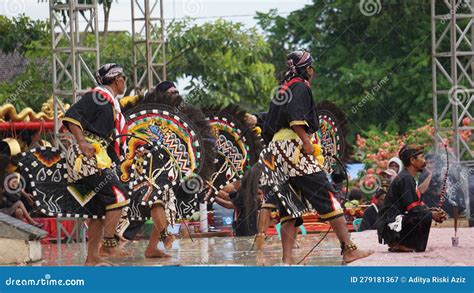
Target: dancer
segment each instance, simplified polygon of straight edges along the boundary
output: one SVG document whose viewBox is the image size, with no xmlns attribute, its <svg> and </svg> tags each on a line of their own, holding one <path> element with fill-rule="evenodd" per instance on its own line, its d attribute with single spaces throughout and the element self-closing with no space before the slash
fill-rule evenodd
<svg viewBox="0 0 474 293">
<path fill-rule="evenodd" d="M 175 95 L 179 95 L 179 91 L 177 89 L 175 85 L 172 81 L 166 81 L 168 80 L 161 82 L 156 86 L 155 91 L 159 92 L 163 92 L 169 95 L 170 96 Z"/>
<path fill-rule="evenodd" d="M 105 220 L 99 219 L 91 219 L 89 225 L 89 234 L 88 253 L 85 265 L 111 265 L 99 256 L 99 248 L 102 240 L 101 255 L 112 257 L 123 257 L 129 254 L 118 247 L 118 243 L 114 235 L 123 208 L 127 206 L 129 202 L 127 194 L 111 163 L 113 160 L 118 166 L 118 160 L 125 138 L 121 137 L 113 140 L 112 135 L 124 134 L 125 128 L 125 122 L 120 110 L 117 96 L 125 94 L 126 78 L 120 65 L 113 63 L 109 63 L 100 67 L 96 74 L 96 79 L 99 86 L 88 92 L 65 113 L 63 123 L 72 134 L 77 141 L 69 147 L 67 154 L 68 172 L 70 180 L 76 183 L 84 185 L 96 191 L 105 207 Z"/>
<path fill-rule="evenodd" d="M 273 155 L 275 161 L 279 162 L 280 171 L 289 177 L 289 182 L 298 188 L 301 192 L 302 196 L 306 198 L 317 211 L 323 220 L 329 221 L 341 244 L 342 259 L 347 263 L 369 256 L 373 252 L 359 249 L 350 239 L 342 209 L 337 199 L 333 196 L 334 190 L 329 182 L 326 174 L 318 164 L 313 154 L 315 149 L 309 137 L 319 129 L 319 121 L 310 86 L 310 81 L 314 74 L 314 69 L 312 65 L 313 60 L 309 53 L 304 51 L 294 51 L 287 56 L 287 70 L 282 81 L 281 89 L 272 100 L 262 134 L 269 143 L 268 148 Z M 295 235 L 296 226 L 289 224 L 284 231 L 290 235 Z M 294 262 L 291 254 L 282 261 L 289 264 Z"/>
<path fill-rule="evenodd" d="M 411 145 L 406 145 L 399 151 L 399 157 L 404 165 L 404 169 L 399 173 L 390 186 L 389 190 L 384 202 L 385 207 L 380 211 L 379 216 L 380 225 L 378 229 L 379 244 L 388 244 L 390 252 L 422 252 L 426 250 L 432 220 L 440 223 L 444 221 L 447 216 L 445 212 L 438 208 L 431 210 L 425 205 L 421 198 L 420 192 L 416 188 L 415 176 L 424 169 L 426 165 L 422 148 Z"/>
</svg>

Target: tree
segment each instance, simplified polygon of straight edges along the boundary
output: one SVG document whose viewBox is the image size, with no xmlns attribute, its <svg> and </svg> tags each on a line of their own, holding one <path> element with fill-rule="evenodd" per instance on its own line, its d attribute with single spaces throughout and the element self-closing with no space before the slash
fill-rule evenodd
<svg viewBox="0 0 474 293">
<path fill-rule="evenodd" d="M 191 78 L 191 84 L 188 88 L 190 92 L 187 98 L 190 102 L 204 106 L 223 105 L 234 103 L 239 103 L 253 110 L 261 110 L 267 107 L 272 89 L 277 85 L 274 76 L 274 65 L 263 60 L 270 59 L 271 51 L 269 46 L 254 28 L 248 29 L 241 24 L 222 20 L 197 26 L 190 20 L 171 23 L 167 29 L 167 38 L 168 78 L 173 80 L 186 76 Z"/>
<path fill-rule="evenodd" d="M 271 56 L 270 48 L 264 39 L 253 29 L 246 29 L 242 24 L 227 22 L 222 20 L 212 23 L 197 25 L 189 19 L 181 22 L 173 22 L 167 28 L 167 42 L 168 78 L 172 80 L 186 76 L 191 78 L 191 83 L 188 87 L 189 93 L 186 98 L 191 102 L 203 106 L 227 105 L 233 103 L 239 103 L 253 111 L 260 111 L 266 109 L 272 90 L 277 85 L 274 75 L 274 68 L 273 64 L 261 60 L 270 60 Z M 42 103 L 48 99 L 52 93 L 51 79 L 52 74 L 51 65 L 50 37 L 49 32 L 40 39 L 25 45 L 25 55 L 29 60 L 28 68 L 12 82 L 0 84 L 0 101 L 7 101 L 12 95 L 17 97 L 12 102 L 20 109 L 29 106 L 39 111 Z M 132 77 L 132 36 L 127 32 L 115 32 L 109 34 L 105 42 L 101 45 L 100 58 L 102 64 L 112 62 L 120 63 L 124 67 L 126 76 Z M 82 56 L 87 64 L 94 64 L 94 55 L 85 52 Z M 31 84 L 19 94 L 15 94 L 18 87 L 18 82 Z M 93 35 L 88 35 L 85 40 L 85 46 L 94 43 Z M 94 85 L 89 79 L 83 78 L 83 87 Z M 41 60 L 42 66 L 37 66 L 36 60 Z"/>
<path fill-rule="evenodd" d="M 285 17 L 279 16 L 275 10 L 257 15 L 259 24 L 266 32 L 274 57 L 272 61 L 278 69 L 284 69 L 285 54 L 290 50 L 305 48 L 311 51 L 315 59 L 316 76 L 313 82 L 313 86 L 316 99 L 333 101 L 345 111 L 354 131 L 358 129 L 367 129 L 371 126 L 381 129 L 403 132 L 412 126 L 419 126 L 432 116 L 431 77 L 431 40 L 430 7 L 429 2 L 421 0 L 403 1 L 385 1 L 381 4 L 379 13 L 369 16 L 365 15 L 359 1 L 326 0 L 317 1 Z"/>
<path fill-rule="evenodd" d="M 102 41 L 103 45 L 106 41 L 108 32 L 110 13 L 112 5 L 112 0 L 99 0 L 98 4 L 102 5 L 103 10 L 104 14 L 104 23 L 103 30 Z"/>
<path fill-rule="evenodd" d="M 16 51 L 21 54 L 24 54 L 27 49 L 28 44 L 35 41 L 45 39 L 49 37 L 49 33 L 50 31 L 47 22 L 41 21 L 34 21 L 25 15 L 21 15 L 17 17 L 9 18 L 0 14 L 0 49 L 3 53 L 10 54 Z"/>
<path fill-rule="evenodd" d="M 42 105 L 52 94 L 51 71 L 50 32 L 49 27 L 46 21 L 34 21 L 27 17 L 22 15 L 10 19 L 0 15 L 0 48 L 5 55 L 17 52 L 27 59 L 26 65 L 24 71 L 11 80 L 0 83 L 0 104 L 11 103 L 15 105 L 18 111 L 27 107 L 31 107 L 38 112 Z"/>
</svg>

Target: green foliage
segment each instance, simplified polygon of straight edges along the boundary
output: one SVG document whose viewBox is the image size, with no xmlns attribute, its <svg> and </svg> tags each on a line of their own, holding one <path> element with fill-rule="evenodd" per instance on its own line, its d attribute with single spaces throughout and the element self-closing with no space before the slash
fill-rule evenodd
<svg viewBox="0 0 474 293">
<path fill-rule="evenodd" d="M 271 59 L 271 50 L 265 40 L 253 29 L 245 29 L 242 24 L 223 21 L 198 25 L 189 20 L 171 23 L 167 29 L 168 34 L 166 47 L 168 79 L 175 80 L 180 77 L 190 77 L 188 100 L 196 104 L 208 106 L 237 103 L 256 111 L 265 109 L 270 99 L 270 92 L 276 84 L 273 64 L 262 61 Z M 41 104 L 49 98 L 52 92 L 51 79 L 52 74 L 51 65 L 50 36 L 46 22 L 34 22 L 30 21 L 24 27 L 33 27 L 32 31 L 42 31 L 36 38 L 18 37 L 19 40 L 24 39 L 25 43 L 15 43 L 4 48 L 16 47 L 21 49 L 28 61 L 27 69 L 12 81 L 0 84 L 0 102 L 10 101 L 19 109 L 29 106 L 37 110 L 41 108 Z M 100 63 L 116 62 L 123 65 L 127 76 L 132 78 L 132 36 L 127 32 L 108 33 L 106 41 L 100 46 Z M 93 54 L 86 53 L 82 55 L 87 64 L 95 64 Z M 84 43 L 87 47 L 93 45 L 95 37 L 87 35 Z M 14 22 L 1 17 L 3 27 L 10 25 Z M 92 86 L 92 82 L 84 75 L 83 86 Z M 23 89 L 25 82 L 29 85 Z"/>
<path fill-rule="evenodd" d="M 133 75 L 132 60 L 132 37 L 130 33 L 126 32 L 109 32 L 106 39 L 105 38 L 105 43 L 100 44 L 100 64 L 111 63 L 117 63 L 123 66 L 125 74 L 130 80 L 127 83 L 131 89 L 132 82 L 131 79 Z M 95 39 L 93 35 L 88 35 L 85 41 L 85 46 L 94 46 Z M 86 60 L 87 64 L 95 64 L 95 56 L 91 55 L 85 55 L 84 57 Z"/>
<path fill-rule="evenodd" d="M 269 45 L 257 32 L 254 28 L 250 29 L 245 28 L 242 24 L 219 20 L 213 23 L 198 25 L 189 20 L 171 23 L 167 30 L 167 42 L 168 72 L 168 79 L 175 80 L 180 77 L 191 77 L 191 82 L 187 98 L 190 102 L 204 106 L 225 105 L 237 103 L 253 110 L 260 110 L 265 109 L 270 99 L 270 91 L 277 85 L 274 76 L 274 66 L 270 63 L 263 61 L 270 58 L 271 52 Z"/>
<path fill-rule="evenodd" d="M 1 50 L 6 54 L 18 52 L 27 59 L 25 70 L 10 81 L 5 81 L 0 83 L 0 104 L 11 103 L 16 106 L 18 111 L 29 106 L 38 112 L 41 108 L 42 104 L 50 97 L 52 92 L 51 71 L 50 31 L 46 21 L 34 21 L 25 16 L 10 19 L 0 16 L 1 35 L 7 43 L 0 42 Z M 3 31 L 9 24 L 11 27 Z"/>
<path fill-rule="evenodd" d="M 16 51 L 22 54 L 24 54 L 27 49 L 28 44 L 34 41 L 46 39 L 50 36 L 48 23 L 43 21 L 34 21 L 25 15 L 21 15 L 17 17 L 9 18 L 0 14 L 0 50 L 7 54 L 12 53 Z"/>
<path fill-rule="evenodd" d="M 352 129 L 367 129 L 371 126 L 392 131 L 403 132 L 409 128 L 419 126 L 432 116 L 431 77 L 431 41 L 430 2 L 422 0 L 402 1 L 383 1 L 379 14 L 368 16 L 361 13 L 358 1 L 334 0 L 317 1 L 285 17 L 279 16 L 276 11 L 258 15 L 259 24 L 267 33 L 274 58 L 272 62 L 280 70 L 284 69 L 285 55 L 291 50 L 304 48 L 311 51 L 315 59 L 316 76 L 313 82 L 314 92 L 317 100 L 330 100 L 341 106 L 348 116 Z"/>
</svg>

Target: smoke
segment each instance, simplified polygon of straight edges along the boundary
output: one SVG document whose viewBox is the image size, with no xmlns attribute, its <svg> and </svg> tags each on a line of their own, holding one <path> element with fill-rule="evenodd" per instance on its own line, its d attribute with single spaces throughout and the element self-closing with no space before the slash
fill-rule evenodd
<svg viewBox="0 0 474 293">
<path fill-rule="evenodd" d="M 474 175 L 474 168 L 468 168 L 467 166 L 453 163 L 456 159 L 450 155 L 449 158 L 449 169 L 446 184 L 446 192 L 445 196 L 446 198 L 445 209 L 448 208 L 447 212 L 451 214 L 450 210 L 454 207 L 458 207 L 460 212 L 466 209 L 466 200 L 468 196 L 469 177 Z M 429 189 L 439 194 L 442 189 L 444 180 L 446 176 L 447 160 L 446 156 L 430 154 L 426 156 L 429 165 L 431 165 L 432 175 L 431 183 Z M 435 200 L 439 201 L 439 197 Z"/>
</svg>

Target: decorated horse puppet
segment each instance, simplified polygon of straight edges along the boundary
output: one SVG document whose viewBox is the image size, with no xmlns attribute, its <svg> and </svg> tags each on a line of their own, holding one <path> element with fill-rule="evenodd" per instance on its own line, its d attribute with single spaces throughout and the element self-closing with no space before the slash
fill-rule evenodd
<svg viewBox="0 0 474 293">
<path fill-rule="evenodd" d="M 217 108 L 204 110 L 206 116 L 210 126 L 212 134 L 215 138 L 216 160 L 215 169 L 211 176 L 209 183 L 211 189 L 209 199 L 210 203 L 214 200 L 214 196 L 225 186 L 242 178 L 244 172 L 257 162 L 262 148 L 261 140 L 258 134 L 258 128 L 248 120 L 248 113 L 237 105 L 230 105 L 221 109 Z"/>
<path fill-rule="evenodd" d="M 189 141 L 181 142 L 181 146 L 177 145 L 179 141 L 175 139 L 171 145 L 165 141 L 163 142 L 171 152 L 171 159 L 178 164 L 179 175 L 182 179 L 176 190 L 178 213 L 180 217 L 187 217 L 192 213 L 202 194 L 211 195 L 208 199 L 212 202 L 216 193 L 224 186 L 241 178 L 244 171 L 257 162 L 261 148 L 260 139 L 255 132 L 254 126 L 248 123 L 246 119 L 247 113 L 237 105 L 205 110 L 206 121 L 201 120 L 202 115 L 198 109 L 184 103 L 179 95 L 170 96 L 159 93 L 153 93 L 140 101 L 140 106 L 127 109 L 128 131 L 143 138 L 150 139 L 150 130 L 143 131 L 147 128 L 142 126 L 150 123 L 150 111 L 143 111 L 143 109 L 150 109 L 160 121 L 165 121 L 165 126 L 174 125 L 173 129 L 182 129 L 182 134 L 177 133 L 179 137 L 188 137 Z M 125 230 L 124 237 L 130 239 L 133 235 L 132 230 L 138 231 L 136 222 L 147 218 L 149 214 L 143 200 L 135 200 L 142 195 L 138 193 L 132 197 L 131 208 L 128 215 L 133 222 L 130 230 Z M 157 191 L 153 192 L 151 184 L 146 179 L 138 185 L 142 187 L 148 185 L 147 194 L 166 194 L 174 190 L 169 188 L 164 192 L 160 186 L 154 186 Z M 148 206 L 159 198 L 147 196 L 142 197 L 148 201 Z M 182 122 L 177 125 L 175 113 L 180 113 Z M 188 133 L 183 128 L 184 122 L 192 132 Z M 187 150 L 183 147 L 191 144 L 196 146 Z M 185 173 L 191 171 L 198 176 L 190 176 Z M 131 138 L 131 142 L 140 144 L 141 142 Z M 211 163 L 214 152 L 216 153 L 215 160 Z M 159 174 L 167 174 L 169 170 L 165 170 Z M 207 126 L 211 129 L 210 137 Z M 194 125 L 201 125 L 196 129 Z M 153 171 L 158 173 L 158 168 Z M 188 158 L 187 162 L 182 158 Z M 156 181 L 153 177 L 151 182 Z M 190 199 L 189 195 L 194 195 Z"/>
<path fill-rule="evenodd" d="M 135 105 L 129 106 L 125 113 L 127 131 L 135 136 L 127 140 L 128 150 L 121 164 L 123 181 L 131 180 L 133 173 L 129 174 L 127 170 L 139 171 L 132 188 L 130 208 L 119 224 L 118 235 L 130 240 L 135 236 L 129 227 L 129 220 L 141 222 L 151 217 L 154 221 L 154 226 L 148 247 L 145 253 L 146 257 L 160 257 L 164 255 L 156 250 L 158 239 L 162 240 L 167 248 L 171 248 L 173 237 L 167 233 L 167 226 L 175 223 L 176 219 L 189 217 L 196 211 L 199 202 L 203 199 L 214 165 L 215 152 L 214 148 L 215 140 L 211 135 L 210 129 L 203 113 L 197 108 L 184 103 L 179 95 L 171 96 L 165 93 L 155 91 L 148 94 Z M 141 159 L 136 159 L 137 150 L 143 145 L 145 141 L 155 142 L 163 146 L 162 152 L 149 153 Z"/>
<path fill-rule="evenodd" d="M 19 169 L 20 173 L 23 177 L 22 183 L 25 188 L 30 188 L 35 202 L 41 212 L 46 215 L 52 217 L 82 218 L 103 219 L 105 215 L 105 207 L 96 195 L 102 189 L 101 183 L 92 190 L 79 182 L 72 184 L 68 172 L 66 154 L 54 147 L 38 147 L 22 153 L 19 162 Z M 129 191 L 138 182 L 135 179 L 139 172 L 145 172 L 132 165 L 125 170 L 130 176 L 128 183 Z M 146 145 L 150 153 L 160 153 L 164 151 L 163 146 L 156 143 L 152 148 L 150 143 Z M 100 165 L 101 157 L 99 153 L 92 160 Z M 108 182 L 103 182 L 104 186 Z"/>
<path fill-rule="evenodd" d="M 165 246 L 170 247 L 173 239 L 167 232 L 168 223 L 174 223 L 176 218 L 189 216 L 197 208 L 198 196 L 203 193 L 203 184 L 210 176 L 214 155 L 214 140 L 210 135 L 208 125 L 202 112 L 188 105 L 182 105 L 178 108 L 164 104 L 167 98 L 151 92 L 139 105 L 129 109 L 126 114 L 128 133 L 123 155 L 120 159 L 120 165 L 115 169 L 121 181 L 126 185 L 131 202 L 126 216 L 119 226 L 119 233 L 124 231 L 128 225 L 128 218 L 143 220 L 151 216 L 155 222 L 152 242 L 160 239 L 165 242 Z M 70 183 L 71 176 L 67 169 L 67 155 L 54 148 L 42 147 L 23 153 L 20 162 L 20 170 L 31 186 L 35 202 L 43 213 L 49 216 L 66 217 L 104 218 L 105 208 L 96 195 L 101 190 L 99 185 L 96 190 L 89 190 L 78 182 Z M 91 159 L 91 165 L 98 167 L 104 161 L 99 157 L 104 148 L 96 144 L 96 157 Z M 153 248 L 145 251 L 147 257 L 161 257 L 166 255 L 156 249 L 156 245 L 148 245 Z"/>
</svg>

